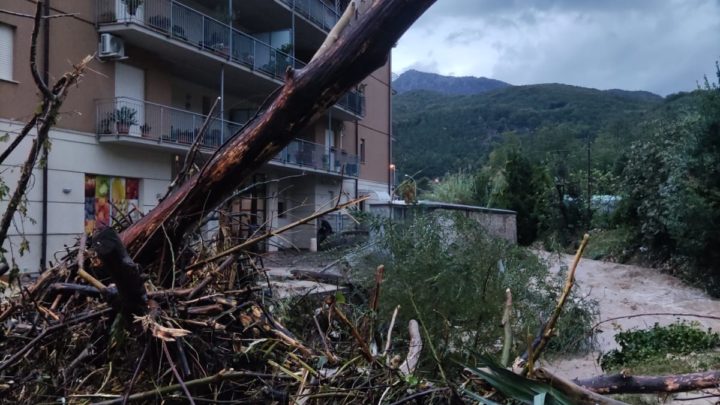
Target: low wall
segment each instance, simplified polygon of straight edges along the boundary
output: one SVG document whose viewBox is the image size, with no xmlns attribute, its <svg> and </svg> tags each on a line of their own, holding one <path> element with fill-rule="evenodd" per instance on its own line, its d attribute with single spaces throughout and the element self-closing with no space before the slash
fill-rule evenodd
<svg viewBox="0 0 720 405">
<path fill-rule="evenodd" d="M 370 204 L 370 212 L 376 215 L 399 220 L 403 220 L 409 216 L 412 208 L 418 208 L 429 211 L 435 211 L 459 213 L 469 218 L 475 219 L 491 235 L 508 241 L 513 243 L 517 243 L 517 229 L 516 212 L 514 211 L 466 205 L 445 203 L 428 201 L 420 201 L 416 204 L 407 204 L 403 201 L 391 201 L 393 202 L 378 203 Z"/>
</svg>

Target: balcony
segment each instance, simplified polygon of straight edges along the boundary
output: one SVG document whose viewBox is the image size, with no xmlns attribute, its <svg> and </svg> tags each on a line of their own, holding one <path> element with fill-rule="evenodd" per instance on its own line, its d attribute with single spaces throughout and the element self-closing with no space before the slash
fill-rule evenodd
<svg viewBox="0 0 720 405">
<path fill-rule="evenodd" d="M 329 6 L 320 0 L 280 0 L 297 13 L 312 22 L 325 31 L 330 31 L 338 21 L 340 17 L 339 13 L 334 8 Z"/>
<path fill-rule="evenodd" d="M 96 131 L 99 141 L 104 142 L 140 146 L 179 153 L 186 152 L 195 141 L 207 116 L 159 104 L 123 97 L 96 101 Z M 334 148 L 297 139 L 287 146 L 271 161 L 273 165 L 354 177 L 359 175 L 358 157 Z M 217 149 L 241 128 L 243 124 L 212 117 L 205 135 L 200 144 L 202 150 L 209 151 Z"/>
<path fill-rule="evenodd" d="M 114 33 L 133 43 L 141 44 L 145 48 L 175 60 L 181 60 L 185 63 L 206 63 L 208 57 L 221 61 L 240 70 L 239 75 L 228 77 L 227 83 L 253 80 L 242 72 L 249 72 L 269 80 L 266 86 L 256 86 L 255 90 L 269 92 L 284 80 L 285 72 L 288 67 L 299 69 L 305 66 L 303 62 L 241 31 L 197 11 L 174 0 L 98 0 L 96 20 L 100 31 Z M 335 105 L 340 111 L 338 118 L 348 120 L 360 119 L 364 114 L 364 95 L 352 90 Z M 296 9 L 302 3 L 309 4 L 319 0 L 303 0 L 296 3 Z M 195 57 L 198 52 L 203 56 L 204 60 Z M 324 16 L 321 21 L 330 22 Z M 194 51 L 194 54 L 188 54 L 188 50 Z M 169 43 L 175 47 L 167 47 Z"/>
<path fill-rule="evenodd" d="M 359 173 L 358 157 L 336 148 L 310 142 L 304 140 L 296 139 L 283 149 L 272 161 L 274 163 L 310 169 L 314 171 L 320 171 L 341 174 L 350 177 L 357 177 Z"/>
</svg>

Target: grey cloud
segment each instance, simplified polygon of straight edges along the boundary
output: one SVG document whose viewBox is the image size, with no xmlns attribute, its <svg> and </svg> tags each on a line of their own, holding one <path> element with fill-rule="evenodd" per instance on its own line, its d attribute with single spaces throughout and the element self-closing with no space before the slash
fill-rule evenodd
<svg viewBox="0 0 720 405">
<path fill-rule="evenodd" d="M 451 32 L 445 39 L 446 42 L 450 42 L 458 44 L 463 44 L 468 45 L 475 41 L 483 39 L 485 35 L 483 31 L 478 29 L 470 29 L 466 30 L 463 30 Z"/>
<path fill-rule="evenodd" d="M 432 7 L 431 11 L 439 16 L 461 17 L 471 15 L 480 17 L 508 11 L 512 12 L 532 10 L 547 11 L 555 10 L 572 11 L 586 11 L 609 10 L 620 11 L 653 9 L 660 3 L 656 0 L 440 0 Z"/>
<path fill-rule="evenodd" d="M 601 88 L 643 89 L 665 94 L 681 90 L 692 90 L 705 73 L 714 73 L 714 61 L 720 57 L 716 39 L 720 31 L 720 0 L 439 0 L 412 29 L 424 35 L 410 34 L 400 44 L 402 57 L 394 60 L 399 72 L 409 67 L 444 74 L 487 76 L 517 84 L 556 82 Z M 435 55 L 427 55 L 414 49 L 437 49 Z"/>
</svg>

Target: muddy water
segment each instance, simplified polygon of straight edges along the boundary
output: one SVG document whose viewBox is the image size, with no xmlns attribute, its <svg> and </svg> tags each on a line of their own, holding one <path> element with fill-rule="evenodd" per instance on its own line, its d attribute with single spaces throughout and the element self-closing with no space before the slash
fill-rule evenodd
<svg viewBox="0 0 720 405">
<path fill-rule="evenodd" d="M 600 320 L 618 317 L 648 313 L 687 313 L 716 316 L 720 316 L 720 301 L 712 298 L 700 290 L 686 286 L 674 277 L 661 273 L 657 270 L 635 266 L 583 259 L 577 269 L 576 278 L 579 283 L 579 292 L 598 301 L 600 312 Z M 654 323 L 667 324 L 676 321 L 679 317 L 654 315 L 620 320 L 604 324 L 599 328 L 603 332 L 598 334 L 598 351 L 581 357 L 551 360 L 546 366 L 558 374 L 572 379 L 589 377 L 603 373 L 596 360 L 600 352 L 605 352 L 617 347 L 613 337 L 619 331 L 634 328 L 650 328 Z M 560 257 L 543 255 L 552 266 L 553 271 L 557 271 L 561 264 L 570 265 L 573 256 L 564 255 Z M 705 327 L 720 332 L 720 320 L 714 320 L 691 318 L 682 318 L 699 322 Z M 682 403 L 713 404 L 713 400 L 683 401 Z"/>
</svg>

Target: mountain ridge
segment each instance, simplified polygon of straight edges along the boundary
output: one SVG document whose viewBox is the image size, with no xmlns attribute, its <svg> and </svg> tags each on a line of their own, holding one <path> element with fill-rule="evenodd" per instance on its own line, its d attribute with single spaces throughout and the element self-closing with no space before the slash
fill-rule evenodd
<svg viewBox="0 0 720 405">
<path fill-rule="evenodd" d="M 407 173 L 422 171 L 423 175 L 433 177 L 461 169 L 476 168 L 484 161 L 505 133 L 515 133 L 523 143 L 543 142 L 531 148 L 538 150 L 550 148 L 546 144 L 558 143 L 554 149 L 573 149 L 575 140 L 603 136 L 625 146 L 638 137 L 637 124 L 648 119 L 674 114 L 689 95 L 666 98 L 649 92 L 613 89 L 602 90 L 563 84 L 550 84 L 508 86 L 475 94 L 451 94 L 427 90 L 416 90 L 397 94 L 393 99 L 393 136 L 396 140 L 394 155 L 400 172 Z"/>
<path fill-rule="evenodd" d="M 464 95 L 477 94 L 511 86 L 511 84 L 499 80 L 483 77 L 465 76 L 461 77 L 445 76 L 438 74 L 418 71 L 412 69 L 403 73 L 391 82 L 394 90 L 400 94 L 413 91 L 422 90 L 432 91 L 445 94 Z"/>
</svg>

